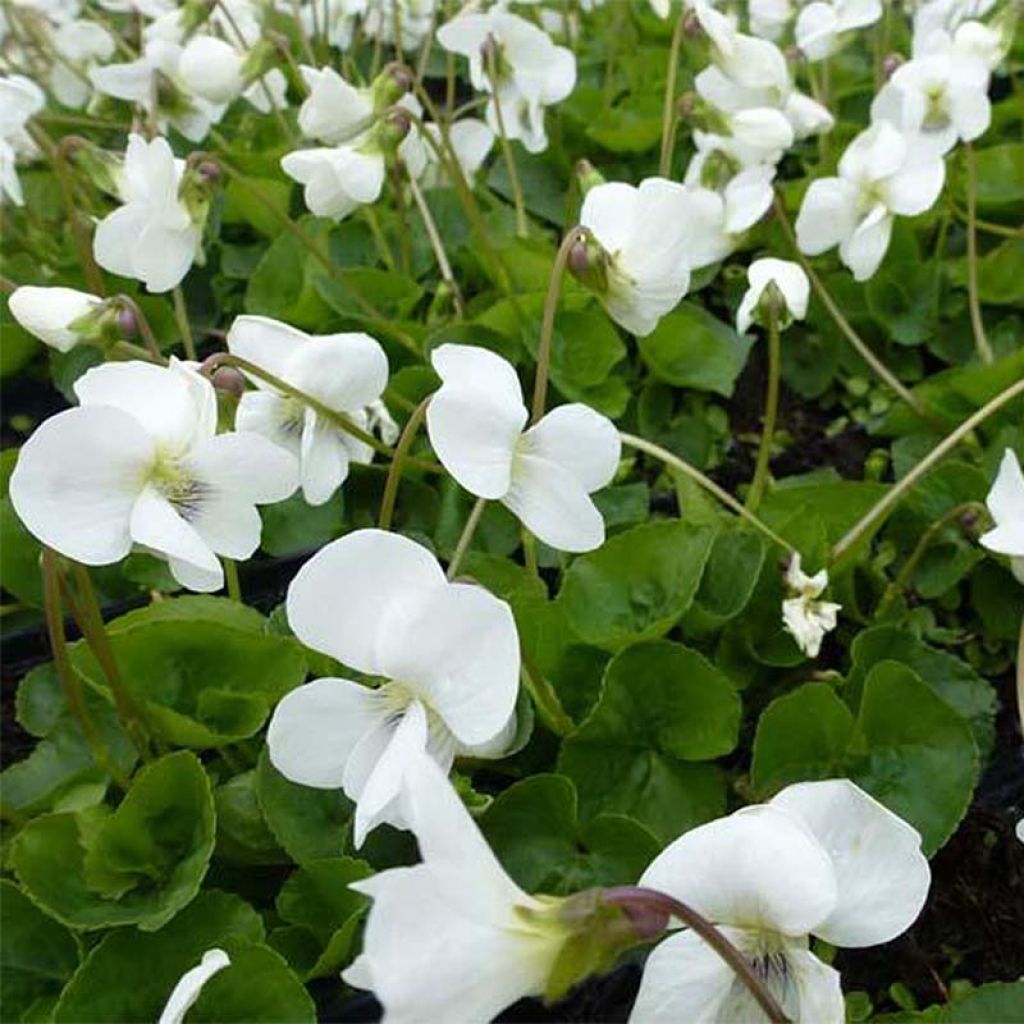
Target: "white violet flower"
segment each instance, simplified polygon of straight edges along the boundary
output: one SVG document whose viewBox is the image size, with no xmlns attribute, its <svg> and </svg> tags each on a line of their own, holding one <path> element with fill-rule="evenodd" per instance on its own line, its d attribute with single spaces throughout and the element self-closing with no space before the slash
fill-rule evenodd
<svg viewBox="0 0 1024 1024">
<path fill-rule="evenodd" d="M 1024 584 L 1024 474 L 1014 451 L 1007 448 L 1004 453 L 997 476 L 986 499 L 986 504 L 996 525 L 980 537 L 979 542 L 990 551 L 1010 556 L 1012 572 L 1020 582 Z"/>
<path fill-rule="evenodd" d="M 20 286 L 10 296 L 8 302 L 11 315 L 25 330 L 57 351 L 67 352 L 83 339 L 83 328 L 91 323 L 106 304 L 106 300 L 95 295 L 64 287 Z"/>
<path fill-rule="evenodd" d="M 27 121 L 45 107 L 45 95 L 34 82 L 20 75 L 0 76 L 0 200 L 7 199 L 19 206 L 23 205 L 24 199 L 16 168 L 16 161 L 19 156 L 35 156 L 37 149 L 26 129 Z"/>
<path fill-rule="evenodd" d="M 799 264 L 774 258 L 761 258 L 750 264 L 747 273 L 749 287 L 740 304 L 737 314 L 737 331 L 741 334 L 745 333 L 753 322 L 763 327 L 769 327 L 768 312 L 762 308 L 765 289 L 772 285 L 774 293 L 771 301 L 781 300 L 782 306 L 774 310 L 779 329 L 783 329 L 794 320 L 802 320 L 806 316 L 809 300 L 810 285 L 807 275 Z"/>
<path fill-rule="evenodd" d="M 882 15 L 883 7 L 881 0 L 816 0 L 802 8 L 796 21 L 795 36 L 797 46 L 810 61 L 820 61 L 830 56 L 838 50 L 846 34 L 877 22 Z"/>
<path fill-rule="evenodd" d="M 823 568 L 813 576 L 807 576 L 802 570 L 800 553 L 794 553 L 786 570 L 785 581 L 790 596 L 783 600 L 782 613 L 784 628 L 792 635 L 803 652 L 813 658 L 818 656 L 824 636 L 836 626 L 841 605 L 820 599 L 828 585 L 828 573 Z"/>
</svg>

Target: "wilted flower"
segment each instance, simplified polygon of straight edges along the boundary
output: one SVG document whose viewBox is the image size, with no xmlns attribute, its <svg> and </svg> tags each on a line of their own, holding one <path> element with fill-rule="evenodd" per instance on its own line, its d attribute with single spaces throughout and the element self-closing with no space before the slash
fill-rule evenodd
<svg viewBox="0 0 1024 1024">
<path fill-rule="evenodd" d="M 166 292 L 180 283 L 198 255 L 207 208 L 190 209 L 182 194 L 185 171 L 185 162 L 176 159 L 167 141 L 159 137 L 147 142 L 141 135 L 133 134 L 129 137 L 120 184 L 123 205 L 98 223 L 93 242 L 96 261 L 110 272 L 143 281 L 150 292 Z"/>
<path fill-rule="evenodd" d="M 945 180 L 945 164 L 935 148 L 914 135 L 902 133 L 887 121 L 880 121 L 861 133 L 850 143 L 839 162 L 839 176 L 815 180 L 806 193 L 795 225 L 801 252 L 814 255 L 838 245 L 841 259 L 858 281 L 866 280 L 876 272 L 888 248 L 895 215 L 913 216 L 928 210 L 938 198 Z"/>
<path fill-rule="evenodd" d="M 294 457 L 257 434 L 235 432 L 217 435 L 217 406 L 213 385 L 196 371 L 173 359 L 169 368 L 134 361 L 104 364 L 87 371 L 73 386 L 80 405 L 45 420 L 24 444 L 10 482 L 10 497 L 22 522 L 42 543 L 86 565 L 107 565 L 121 560 L 135 545 L 165 556 L 178 583 L 191 590 L 214 591 L 223 587 L 223 571 L 217 556 L 248 559 L 259 545 L 261 524 L 255 505 L 281 501 L 295 491 L 297 471 Z"/>
<path fill-rule="evenodd" d="M 798 263 L 772 258 L 763 258 L 752 262 L 747 271 L 749 287 L 742 300 L 737 313 L 737 332 L 746 333 L 752 322 L 767 328 L 773 316 L 779 329 L 783 329 L 794 320 L 802 320 L 806 315 L 809 298 L 809 279 Z"/>
<path fill-rule="evenodd" d="M 1012 571 L 1018 580 L 1024 584 L 1024 475 L 1016 455 L 1012 449 L 1007 448 L 1004 453 L 996 479 L 986 499 L 987 506 L 995 523 L 995 527 L 979 537 L 979 542 L 991 551 L 1010 556 Z"/>
<path fill-rule="evenodd" d="M 287 591 L 288 624 L 303 643 L 368 676 L 385 680 L 377 689 L 343 678 L 320 678 L 289 693 L 276 708 L 268 732 L 268 747 L 273 765 L 291 781 L 320 788 L 341 789 L 356 802 L 354 833 L 357 847 L 377 823 L 405 824 L 398 797 L 405 767 L 425 751 L 447 772 L 457 753 L 496 757 L 511 739 L 520 668 L 519 643 L 510 607 L 480 586 L 449 582 L 429 550 L 398 534 L 370 529 L 353 532 L 319 550 L 300 570 Z"/>
<path fill-rule="evenodd" d="M 823 637 L 836 626 L 838 613 L 842 605 L 819 599 L 828 586 L 828 574 L 824 568 L 810 578 L 802 570 L 800 553 L 793 553 L 784 578 L 790 596 L 783 601 L 782 610 L 784 628 L 793 636 L 801 650 L 810 657 L 818 657 Z"/>
<path fill-rule="evenodd" d="M 600 547 L 605 535 L 603 518 L 589 494 L 609 484 L 616 470 L 622 447 L 613 423 L 582 403 L 559 406 L 524 433 L 528 417 L 518 378 L 512 365 L 488 349 L 445 343 L 432 352 L 431 363 L 443 382 L 426 410 L 430 441 L 442 464 L 465 489 L 481 498 L 497 500 L 509 508 L 538 539 L 561 551 L 581 552 Z"/>
<path fill-rule="evenodd" d="M 809 934 L 837 946 L 862 947 L 890 941 L 912 925 L 925 901 L 930 883 L 930 869 L 917 831 L 847 779 L 789 785 L 768 804 L 744 808 L 729 816 L 692 829 L 664 849 L 641 877 L 640 883 L 681 900 L 718 925 L 725 937 L 754 963 L 755 969 L 790 1020 L 801 1024 L 843 1024 L 845 1013 L 839 974 L 808 950 Z M 764 1020 L 763 1012 L 721 957 L 689 929 L 662 941 L 649 957 L 630 1020 L 636 1024 L 689 1021 L 717 1024 Z"/>
<path fill-rule="evenodd" d="M 587 192 L 580 215 L 580 224 L 599 242 L 599 251 L 593 255 L 597 279 L 595 290 L 614 320 L 633 333 L 642 337 L 653 331 L 661 317 L 676 306 L 688 289 L 690 278 L 687 248 L 693 233 L 690 212 L 690 192 L 683 186 L 663 178 L 647 178 L 637 187 L 618 182 L 597 185 Z"/>
<path fill-rule="evenodd" d="M 366 431 L 370 426 L 369 408 L 379 401 L 388 381 L 388 361 L 377 341 L 363 333 L 311 336 L 291 326 L 266 317 L 240 315 L 233 323 L 226 338 L 229 350 L 311 396 L 331 410 L 346 415 L 354 425 Z M 258 377 L 252 378 L 257 390 L 242 395 L 236 414 L 236 429 L 257 433 L 288 449 L 299 459 L 301 484 L 305 500 L 312 505 L 325 504 L 347 477 L 350 462 L 369 463 L 374 455 L 371 447 L 335 425 L 311 407 L 277 390 Z"/>
<path fill-rule="evenodd" d="M 26 331 L 56 350 L 65 353 L 81 341 L 91 337 L 100 326 L 100 314 L 106 305 L 105 299 L 70 288 L 23 286 L 13 292 L 8 301 L 11 314 Z"/>
<path fill-rule="evenodd" d="M 230 957 L 222 950 L 215 948 L 207 951 L 203 954 L 200 963 L 183 974 L 175 986 L 156 1024 L 183 1024 L 186 1015 L 198 999 L 204 985 L 217 973 L 231 965 Z"/>
</svg>

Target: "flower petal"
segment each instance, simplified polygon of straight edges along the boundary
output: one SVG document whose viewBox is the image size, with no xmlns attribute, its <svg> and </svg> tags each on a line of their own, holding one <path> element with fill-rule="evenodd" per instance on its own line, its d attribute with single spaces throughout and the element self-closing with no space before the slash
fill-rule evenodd
<svg viewBox="0 0 1024 1024">
<path fill-rule="evenodd" d="M 146 486 L 137 499 L 131 512 L 130 527 L 132 539 L 137 543 L 179 561 L 186 562 L 208 573 L 220 573 L 221 569 L 217 557 L 193 526 L 180 515 L 167 499 L 153 486 Z"/>
<path fill-rule="evenodd" d="M 888 942 L 910 927 L 921 911 L 927 896 L 931 878 L 928 862 L 921 850 L 921 836 L 915 829 L 847 779 L 838 779 L 794 784 L 783 789 L 770 803 L 797 816 L 828 852 L 834 864 L 839 893 L 837 906 L 825 921 L 814 928 L 814 933 L 832 944 L 847 947 L 864 947 Z"/>
<path fill-rule="evenodd" d="M 296 328 L 268 317 L 252 315 L 244 315 L 235 318 L 228 332 L 226 340 L 230 352 L 253 363 L 278 377 L 284 376 L 286 364 L 299 350 L 311 341 L 310 336 Z M 255 386 L 266 389 L 270 386 L 258 379 L 254 379 Z"/>
<path fill-rule="evenodd" d="M 206 951 L 201 958 L 200 963 L 183 974 L 174 987 L 158 1020 L 158 1024 L 183 1024 L 185 1016 L 197 1000 L 205 983 L 216 974 L 230 965 L 230 957 L 222 950 L 215 948 Z"/>
<path fill-rule="evenodd" d="M 558 464 L 573 475 L 588 492 L 594 492 L 610 483 L 616 471 L 621 455 L 621 442 L 614 424 L 606 417 L 580 402 L 558 407 L 548 413 L 524 435 L 524 450 L 531 454 Z"/>
<path fill-rule="evenodd" d="M 279 445 L 256 433 L 244 432 L 232 432 L 213 436 L 197 445 L 189 455 L 188 464 L 199 478 L 210 483 L 217 491 L 238 501 L 253 504 L 268 504 L 284 500 L 294 493 L 298 483 L 298 467 L 295 457 Z"/>
<path fill-rule="evenodd" d="M 1007 447 L 1004 452 L 996 478 L 986 498 L 986 504 L 997 524 L 1002 525 L 1024 524 L 1024 475 L 1015 452 Z"/>
<path fill-rule="evenodd" d="M 349 468 L 349 452 L 337 429 L 325 421 L 312 409 L 307 409 L 301 440 L 300 454 L 301 480 L 303 495 L 308 504 L 318 506 L 327 502 L 347 477 Z"/>
<path fill-rule="evenodd" d="M 285 374 L 288 382 L 322 402 L 334 411 L 355 412 L 379 399 L 387 384 L 388 374 L 388 360 L 381 345 L 367 334 L 358 332 L 316 337 L 296 351 L 289 360 Z"/>
</svg>

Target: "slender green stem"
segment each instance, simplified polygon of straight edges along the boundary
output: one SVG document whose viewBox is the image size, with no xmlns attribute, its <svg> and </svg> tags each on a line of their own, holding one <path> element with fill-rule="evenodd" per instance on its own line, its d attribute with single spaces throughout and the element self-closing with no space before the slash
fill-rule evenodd
<svg viewBox="0 0 1024 1024">
<path fill-rule="evenodd" d="M 414 176 L 410 172 L 408 179 L 410 190 L 422 220 L 436 260 L 442 279 L 450 289 L 458 317 L 463 318 L 465 313 L 464 304 L 460 289 L 454 275 L 443 243 L 425 198 Z"/>
<path fill-rule="evenodd" d="M 975 152 L 971 142 L 966 142 L 964 147 L 967 181 L 967 265 L 969 312 L 976 350 L 982 363 L 989 364 L 994 362 L 994 353 L 986 334 L 981 309 L 978 284 L 978 261 L 976 229 L 976 206 L 977 178 Z"/>
<path fill-rule="evenodd" d="M 172 292 L 175 317 L 186 356 L 189 360 L 196 361 L 197 357 L 195 343 L 190 323 L 186 304 L 181 287 L 177 285 Z"/>
<path fill-rule="evenodd" d="M 118 340 L 112 344 L 107 351 L 107 355 L 121 356 L 127 359 L 136 359 L 165 366 L 168 362 L 161 356 L 155 356 L 148 349 L 123 340 Z"/>
<path fill-rule="evenodd" d="M 791 544 L 776 533 L 734 497 L 697 469 L 681 458 L 654 443 L 628 433 L 620 432 L 620 438 L 624 444 L 654 457 L 693 480 L 737 515 L 750 524 L 774 543 L 791 552 L 795 550 Z"/>
<path fill-rule="evenodd" d="M 1024 378 L 1006 388 L 964 421 L 920 461 L 898 482 L 886 493 L 884 497 L 862 516 L 834 546 L 831 553 L 831 562 L 836 563 L 849 553 L 869 529 L 886 516 L 913 487 L 926 474 L 976 428 L 1008 403 L 1024 393 Z"/>
<path fill-rule="evenodd" d="M 582 228 L 573 228 L 565 235 L 556 254 L 549 280 L 548 289 L 543 310 L 532 405 L 531 410 L 531 422 L 535 423 L 544 415 L 549 375 L 554 324 L 566 267 L 572 249 L 583 236 Z"/>
<path fill-rule="evenodd" d="M 390 529 L 401 476 L 405 465 L 408 452 L 425 417 L 430 399 L 429 395 L 415 409 L 409 417 L 404 427 L 395 449 L 383 492 L 379 516 L 379 528 L 383 530 Z"/>
<path fill-rule="evenodd" d="M 570 735 L 577 729 L 575 723 L 565 711 L 554 689 L 535 664 L 524 654 L 522 659 L 521 680 L 531 698 L 539 716 L 549 730 L 562 739 Z"/>
<path fill-rule="evenodd" d="M 61 683 L 68 709 L 76 720 L 95 759 L 111 776 L 121 789 L 128 790 L 128 781 L 120 771 L 101 739 L 88 709 L 81 681 L 70 662 L 64 625 L 60 589 L 60 572 L 55 552 L 47 547 L 42 548 L 42 565 L 45 619 L 55 669 Z"/>
<path fill-rule="evenodd" d="M 75 585 L 75 602 L 71 607 L 80 629 L 102 670 L 105 676 L 121 722 L 143 760 L 147 760 L 150 755 L 149 732 L 143 707 L 127 687 L 121 676 L 87 567 L 77 562 L 70 561 L 71 569 Z"/>
<path fill-rule="evenodd" d="M 488 67 L 487 72 L 492 84 L 492 94 L 500 144 L 507 169 L 512 193 L 516 219 L 516 232 L 519 237 L 526 237 L 529 233 L 524 198 L 514 153 L 507 133 L 500 99 L 499 78 L 496 53 L 492 47 L 487 56 Z"/>
<path fill-rule="evenodd" d="M 876 620 L 882 619 L 899 596 L 907 590 L 908 584 L 922 557 L 949 525 L 966 514 L 973 513 L 980 515 L 986 515 L 986 508 L 981 502 L 971 501 L 956 506 L 930 525 L 921 536 L 917 544 L 897 575 L 889 584 L 878 605 L 874 616 Z"/>
<path fill-rule="evenodd" d="M 769 350 L 769 361 L 766 400 L 761 439 L 757 457 L 754 477 L 746 501 L 746 508 L 752 512 L 756 512 L 764 493 L 769 473 L 778 409 L 780 384 L 781 360 L 780 332 L 777 313 L 773 312 L 770 317 L 768 332 Z"/>
<path fill-rule="evenodd" d="M 447 571 L 447 576 L 449 580 L 455 579 L 462 561 L 471 543 L 482 515 L 487 503 L 487 499 L 478 497 L 468 517 L 458 541 Z"/>
<path fill-rule="evenodd" d="M 318 62 L 303 21 L 300 0 L 292 0 L 291 4 L 296 30 L 305 56 L 308 64 L 314 67 L 318 67 Z"/>
<path fill-rule="evenodd" d="M 806 273 L 815 292 L 843 335 L 878 377 L 919 415 L 923 418 L 930 421 L 927 411 L 916 396 L 886 367 L 851 326 L 798 246 L 795 233 L 786 213 L 782 197 L 777 194 L 775 204 L 776 214 L 798 261 Z"/>
<path fill-rule="evenodd" d="M 244 603 L 240 582 L 237 564 L 233 559 L 225 557 L 222 560 L 226 584 L 227 593 L 229 598 L 239 603 Z"/>
<path fill-rule="evenodd" d="M 676 93 L 680 50 L 687 20 L 690 15 L 690 10 L 686 4 L 681 4 L 670 46 L 662 115 L 661 147 L 659 165 L 659 175 L 667 178 L 671 172 L 672 154 L 675 136 L 674 126 L 678 116 L 676 108 Z"/>
<path fill-rule="evenodd" d="M 135 300 L 126 294 L 120 294 L 115 297 L 115 301 L 129 310 L 133 314 L 149 355 L 162 361 L 163 357 L 159 344 L 152 330 L 150 323 L 141 308 Z"/>
<path fill-rule="evenodd" d="M 397 267 L 390 245 L 371 206 L 367 205 L 360 209 L 360 215 L 369 228 L 382 261 L 390 271 L 395 272 Z"/>
<path fill-rule="evenodd" d="M 525 566 L 530 574 L 536 578 L 540 579 L 540 572 L 537 554 L 537 542 L 535 537 L 525 526 L 521 526 L 521 541 L 523 552 Z"/>
</svg>

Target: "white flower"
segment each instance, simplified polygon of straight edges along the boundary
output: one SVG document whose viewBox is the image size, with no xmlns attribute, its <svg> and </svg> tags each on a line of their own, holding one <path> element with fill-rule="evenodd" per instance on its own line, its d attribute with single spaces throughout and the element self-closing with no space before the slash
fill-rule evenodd
<svg viewBox="0 0 1024 1024">
<path fill-rule="evenodd" d="M 105 299 L 70 288 L 52 287 L 21 286 L 12 293 L 8 301 L 11 314 L 24 329 L 43 342 L 61 352 L 67 352 L 82 339 L 82 335 L 72 325 L 97 312 L 105 305 Z"/>
<path fill-rule="evenodd" d="M 115 40 L 101 24 L 84 19 L 79 19 L 62 24 L 53 34 L 52 41 L 55 50 L 61 59 L 55 61 L 50 72 L 50 86 L 58 101 L 68 107 L 79 108 L 84 106 L 92 94 L 92 88 L 87 76 L 88 69 L 96 64 L 109 61 L 115 51 Z"/>
<path fill-rule="evenodd" d="M 299 69 L 309 91 L 298 112 L 298 124 L 304 136 L 333 146 L 349 141 L 369 128 L 375 117 L 374 99 L 370 88 L 358 88 L 350 84 L 331 67 L 317 69 L 303 64 Z"/>
<path fill-rule="evenodd" d="M 891 236 L 894 215 L 913 216 L 928 210 L 937 200 L 945 181 L 945 164 L 933 146 L 912 135 L 902 133 L 887 121 L 879 121 L 860 134 L 850 143 L 839 162 L 839 176 L 814 180 L 805 196 L 795 225 L 801 252 L 814 255 L 838 245 L 841 259 L 858 281 L 866 280 L 876 272 L 887 250 Z"/>
<path fill-rule="evenodd" d="M 28 120 L 45 107 L 45 95 L 34 82 L 20 75 L 0 76 L 0 200 L 7 198 L 17 205 L 23 205 L 23 195 L 16 169 L 17 156 L 34 156 L 37 150 L 25 127 Z"/>
<path fill-rule="evenodd" d="M 274 766 L 291 781 L 317 788 L 342 789 L 356 804 L 354 835 L 357 848 L 376 824 L 406 825 L 398 800 L 404 768 L 425 750 L 447 773 L 457 752 L 496 757 L 511 739 L 520 668 L 519 643 L 510 607 L 480 586 L 449 582 L 429 550 L 398 534 L 364 528 L 327 545 L 304 564 L 288 589 L 287 604 L 288 623 L 301 642 L 364 674 L 385 680 L 375 689 L 347 679 L 322 677 L 289 693 L 276 708 L 268 732 L 268 748 Z"/>
<path fill-rule="evenodd" d="M 229 350 L 349 418 L 356 427 L 369 429 L 368 407 L 377 403 L 388 381 L 388 361 L 377 341 L 362 332 L 313 336 L 273 319 L 257 316 L 239 316 L 233 323 L 226 338 Z M 301 485 L 306 502 L 319 506 L 329 500 L 348 475 L 350 462 L 370 463 L 374 450 L 336 426 L 313 409 L 281 393 L 259 378 L 252 378 L 257 390 L 243 393 L 236 414 L 236 429 L 258 433 L 291 451 L 299 460 Z"/>
<path fill-rule="evenodd" d="M 143 281 L 150 292 L 166 292 L 179 284 L 193 263 L 201 242 L 202 226 L 195 223 L 179 192 L 185 168 L 184 161 L 176 160 L 167 141 L 159 137 L 147 142 L 142 136 L 134 134 L 129 136 L 120 183 L 123 205 L 98 223 L 93 242 L 95 257 L 100 266 L 113 273 Z"/>
<path fill-rule="evenodd" d="M 901 65 L 875 97 L 871 109 L 872 121 L 887 120 L 904 133 L 915 134 L 934 145 L 938 153 L 945 154 L 960 140 L 971 141 L 981 136 L 987 129 L 991 120 L 991 106 L 987 95 L 990 76 L 988 66 L 981 58 L 958 49 L 950 37 L 938 32 L 932 36 L 929 51 Z"/>
<path fill-rule="evenodd" d="M 808 950 L 809 934 L 837 946 L 864 947 L 889 941 L 911 926 L 924 904 L 930 883 L 930 870 L 917 831 L 848 780 L 833 780 L 791 784 L 766 805 L 747 807 L 727 817 L 690 830 L 663 850 L 640 879 L 640 884 L 683 901 L 718 925 L 723 934 L 747 957 L 789 1019 L 799 1024 L 843 1024 L 845 1014 L 839 974 Z M 649 957 L 630 1020 L 635 1024 L 690 1021 L 719 1024 L 764 1020 L 764 1014 L 728 965 L 693 932 L 685 929 L 660 943 Z"/>
<path fill-rule="evenodd" d="M 471 183 L 491 151 L 495 140 L 495 133 L 484 120 L 468 117 L 455 122 L 448 130 L 449 140 L 464 178 Z M 439 160 L 434 146 L 426 145 L 427 167 L 422 182 L 425 188 L 451 184 L 447 170 Z M 443 151 L 443 144 L 439 127 L 432 122 L 424 125 L 426 131 Z"/>
<path fill-rule="evenodd" d="M 794 5 L 793 0 L 750 0 L 749 7 L 750 29 L 755 36 L 774 41 L 780 38 L 794 13 Z"/>
<path fill-rule="evenodd" d="M 358 16 L 365 13 L 369 0 L 305 0 L 300 7 L 300 23 L 307 33 L 311 35 L 318 29 L 326 33 L 328 44 L 344 51 L 350 47 L 355 23 Z M 275 0 L 274 8 L 288 17 L 294 17 L 295 6 L 291 0 Z"/>
<path fill-rule="evenodd" d="M 175 986 L 156 1024 L 183 1024 L 186 1014 L 196 1002 L 204 985 L 216 974 L 229 966 L 231 962 L 229 956 L 222 950 L 215 948 L 204 953 L 199 964 L 184 973 Z"/>
<path fill-rule="evenodd" d="M 594 236 L 603 250 L 606 291 L 600 296 L 613 320 L 634 334 L 644 336 L 653 331 L 661 317 L 674 308 L 686 293 L 690 280 L 687 248 L 692 236 L 689 190 L 680 184 L 661 178 L 647 178 L 637 187 L 618 182 L 597 185 L 587 192 L 580 215 L 580 224 Z"/>
<path fill-rule="evenodd" d="M 747 271 L 749 287 L 742 300 L 737 313 L 737 331 L 743 335 L 753 322 L 767 328 L 767 323 L 760 314 L 759 305 L 766 288 L 772 283 L 784 302 L 784 308 L 776 311 L 779 329 L 784 328 L 794 320 L 802 320 L 806 315 L 809 299 L 810 284 L 805 272 L 798 263 L 772 258 L 763 258 L 752 262 Z"/>
<path fill-rule="evenodd" d="M 240 95 L 243 87 L 242 68 L 244 57 L 236 48 L 223 40 L 207 34 L 196 34 L 184 45 L 179 58 L 177 72 L 192 94 L 200 96 L 214 104 L 229 104 Z"/>
<path fill-rule="evenodd" d="M 465 489 L 479 497 L 497 500 L 510 509 L 537 538 L 560 551 L 584 552 L 602 545 L 605 533 L 603 518 L 589 495 L 608 484 L 614 475 L 622 447 L 613 423 L 583 404 L 575 403 L 555 408 L 524 433 L 528 417 L 517 375 L 512 365 L 488 349 L 447 343 L 432 351 L 431 362 L 443 385 L 431 399 L 426 418 L 431 443 L 442 464 Z"/>
<path fill-rule="evenodd" d="M 527 895 L 507 876 L 441 771 L 429 761 L 412 762 L 404 776 L 402 803 L 405 817 L 416 836 L 422 861 L 414 866 L 387 870 L 351 886 L 373 899 L 365 931 L 362 953 L 342 975 L 349 984 L 374 991 L 390 1024 L 432 1021 L 447 1024 L 475 1024 L 491 1020 L 504 1008 L 522 997 L 541 995 L 567 934 L 552 913 L 558 905 Z"/>
<path fill-rule="evenodd" d="M 985 501 L 996 526 L 979 538 L 979 542 L 991 551 L 1010 556 L 1012 571 L 1018 580 L 1024 584 L 1024 475 L 1015 453 L 1008 447 L 1004 453 L 996 479 Z"/>
<path fill-rule="evenodd" d="M 828 585 L 828 574 L 824 568 L 810 578 L 802 570 L 800 553 L 793 553 L 784 578 L 791 597 L 783 600 L 782 611 L 784 628 L 793 636 L 801 650 L 812 658 L 818 656 L 824 636 L 836 626 L 838 612 L 842 606 L 832 602 L 819 600 Z"/>
<path fill-rule="evenodd" d="M 576 64 L 572 51 L 556 45 L 544 31 L 531 23 L 500 8 L 495 8 L 485 13 L 463 13 L 437 30 L 437 39 L 446 50 L 468 57 L 471 82 L 475 88 L 491 94 L 486 115 L 488 124 L 495 133 L 499 131 L 499 110 L 507 137 L 520 140 L 528 152 L 542 152 L 547 146 L 542 109 L 566 98 L 575 86 Z M 497 82 L 492 79 L 492 68 L 497 70 Z"/>
<path fill-rule="evenodd" d="M 223 572 L 217 554 L 238 560 L 249 558 L 259 545 L 261 522 L 254 505 L 280 501 L 292 494 L 297 484 L 295 459 L 259 435 L 243 433 L 216 434 L 217 406 L 213 385 L 194 370 L 173 359 L 168 369 L 141 362 L 107 363 L 89 370 L 74 385 L 80 405 L 43 421 L 22 448 L 10 484 L 10 496 L 22 523 L 43 543 L 88 566 L 119 562 L 136 545 L 165 556 L 177 581 L 190 590 L 213 591 L 223 586 Z"/>
<path fill-rule="evenodd" d="M 913 45 L 915 54 L 921 46 L 926 45 L 934 32 L 954 33 L 961 24 L 968 20 L 982 18 L 995 6 L 998 0 L 928 0 L 917 6 L 914 16 Z"/>
<path fill-rule="evenodd" d="M 395 43 L 395 30 L 396 14 L 399 30 L 399 45 L 406 52 L 419 48 L 433 28 L 437 0 L 367 0 L 363 24 L 364 30 L 370 38 L 378 39 L 384 44 Z"/>
<path fill-rule="evenodd" d="M 840 47 L 844 34 L 875 23 L 882 15 L 883 8 L 881 0 L 816 0 L 803 8 L 798 16 L 795 28 L 796 45 L 810 61 L 819 61 L 833 54 Z"/>
</svg>

